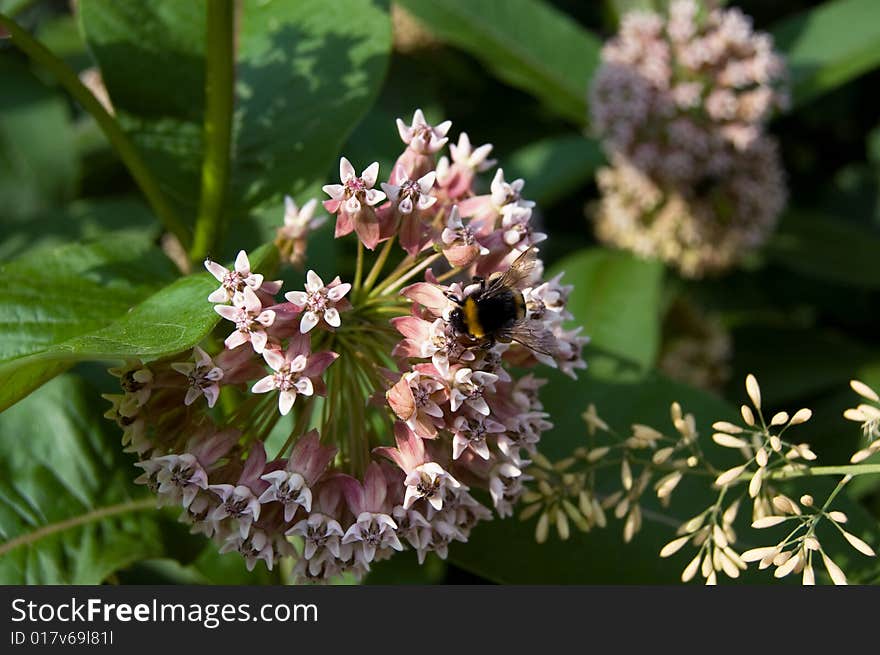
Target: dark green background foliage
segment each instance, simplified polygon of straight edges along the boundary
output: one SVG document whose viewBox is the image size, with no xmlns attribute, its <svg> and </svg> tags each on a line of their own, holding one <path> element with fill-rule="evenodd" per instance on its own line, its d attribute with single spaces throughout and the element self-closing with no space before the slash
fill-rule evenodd
<svg viewBox="0 0 880 655">
<path fill-rule="evenodd" d="M 270 239 L 281 218 L 284 193 L 304 202 L 335 176 L 336 161 L 343 152 L 360 168 L 379 159 L 385 176 L 401 147 L 393 121 L 421 106 L 432 120 L 450 119 L 476 143 L 490 142 L 508 177 L 526 178 L 525 196 L 539 202 L 539 219 L 550 236 L 543 255 L 576 286 L 570 307 L 592 340 L 585 354 L 591 369 L 575 384 L 553 375 L 545 395 L 555 426 L 541 444 L 548 457 L 563 457 L 585 441 L 581 413 L 590 401 L 620 430 L 637 421 L 669 430 L 668 405 L 675 399 L 696 415 L 704 439 L 713 420 L 735 417 L 746 372 L 755 372 L 773 409 L 813 408 L 815 420 L 800 430 L 826 464 L 843 463 L 858 446 L 858 428 L 840 417 L 853 400 L 846 383 L 853 377 L 880 384 L 879 302 L 880 290 L 880 123 L 874 93 L 880 81 L 880 4 L 873 0 L 739 2 L 758 28 L 772 33 L 791 66 L 794 104 L 768 127 L 780 139 L 792 200 L 773 239 L 735 271 L 716 280 L 684 281 L 661 265 L 596 246 L 584 210 L 597 196 L 593 177 L 604 158 L 587 125 L 586 91 L 602 46 L 626 8 L 662 5 L 663 0 L 398 0 L 430 35 L 416 49 L 393 37 L 389 0 L 305 0 L 297 2 L 242 0 L 238 25 L 230 179 L 225 205 L 225 241 L 212 256 L 225 259 L 241 248 L 252 251 Z M 31 541 L 0 557 L 0 582 L 281 582 L 286 571 L 247 573 L 237 555 L 217 556 L 216 547 L 190 535 L 167 513 L 147 508 L 130 457 L 121 452 L 116 427 L 103 419 L 99 394 L 113 389 L 105 364 L 127 356 L 164 356 L 190 347 L 208 335 L 217 320 L 204 298 L 213 285 L 205 273 L 182 278 L 159 244 L 163 227 L 105 135 L 47 69 L 24 56 L 5 39 L 0 42 L 0 406 L 0 542 Z M 77 72 L 99 66 L 121 125 L 181 223 L 191 230 L 198 212 L 205 110 L 205 0 L 80 0 L 77 17 L 57 1 L 0 0 L 0 6 Z M 623 546 L 619 525 L 539 546 L 533 540 L 534 521 L 496 520 L 475 530 L 471 543 L 453 545 L 448 564 L 432 557 L 423 568 L 408 554 L 377 565 L 367 582 L 675 582 L 684 562 L 659 560 L 656 553 L 680 521 L 707 503 L 706 486 L 684 484 L 671 508 L 649 507 L 643 532 Z M 666 380 L 656 367 L 669 331 L 667 311 L 680 297 L 720 316 L 734 343 L 729 383 L 715 394 Z M 350 276 L 354 264 L 350 244 L 335 244 L 326 229 L 315 238 L 310 261 L 320 274 Z M 877 536 L 878 484 L 865 479 L 852 486 L 848 508 L 861 534 Z M 871 581 L 870 565 L 842 551 L 836 554 L 852 579 Z M 69 521 L 77 526 L 61 531 L 44 530 Z M 124 508 L 100 519 L 105 508 Z"/>
</svg>

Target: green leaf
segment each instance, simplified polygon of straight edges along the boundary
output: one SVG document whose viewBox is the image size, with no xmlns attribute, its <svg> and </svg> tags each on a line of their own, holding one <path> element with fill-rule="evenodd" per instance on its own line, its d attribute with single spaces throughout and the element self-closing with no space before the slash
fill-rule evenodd
<svg viewBox="0 0 880 655">
<path fill-rule="evenodd" d="M 0 411 L 34 389 L 16 375 L 25 366 L 32 380 L 39 365 L 57 368 L 60 362 L 69 363 L 86 360 L 114 360 L 130 358 L 153 359 L 180 352 L 193 346 L 206 337 L 219 319 L 207 297 L 218 284 L 209 273 L 194 274 L 177 280 L 133 307 L 131 301 L 123 302 L 120 298 L 134 298 L 134 293 L 125 287 L 79 291 L 81 285 L 89 285 L 90 281 L 82 276 L 91 270 L 71 270 L 66 280 L 76 295 L 73 299 L 57 295 L 54 305 L 43 301 L 41 294 L 35 293 L 41 304 L 34 304 L 24 286 L 19 295 L 0 296 L 0 302 L 8 302 L 10 315 L 17 315 L 16 320 L 0 326 L 9 329 L 10 338 L 3 340 L 5 358 L 0 361 L 0 379 L 6 379 L 0 386 Z M 251 255 L 251 267 L 258 269 L 278 253 L 270 243 Z M 101 313 L 85 306 L 87 300 L 101 308 L 99 299 L 119 317 L 109 323 Z M 22 275 L 20 260 L 0 270 L 0 275 L 10 270 Z M 117 238 L 117 251 L 130 256 L 131 252 L 119 247 Z"/>
<path fill-rule="evenodd" d="M 52 348 L 78 335 L 98 330 L 126 312 L 166 281 L 173 278 L 174 270 L 170 263 L 141 230 L 118 232 L 90 242 L 35 249 L 22 257 L 0 266 L 0 274 L 6 283 L 0 301 L 0 411 L 18 400 L 61 369 L 59 361 L 70 357 L 46 357 Z M 34 360 L 43 360 L 43 370 Z"/>
<path fill-rule="evenodd" d="M 860 288 L 880 289 L 880 271 L 877 267 L 868 265 L 880 250 L 880 235 L 877 231 L 843 218 L 820 215 L 803 210 L 793 209 L 786 213 L 776 234 L 767 247 L 767 253 L 773 262 L 807 277 Z"/>
<path fill-rule="evenodd" d="M 565 135 L 541 140 L 523 148 L 513 154 L 504 166 L 508 178 L 522 177 L 527 180 L 526 195 L 537 202 L 539 206 L 548 207 L 561 198 L 583 186 L 591 179 L 604 160 L 604 156 L 597 142 L 579 135 Z"/>
<path fill-rule="evenodd" d="M 14 407 L 0 414 L 0 540 L 0 584 L 99 584 L 116 571 L 140 559 L 161 556 L 162 550 L 154 499 L 131 482 L 137 471 L 128 457 L 123 456 L 114 424 L 103 419 L 93 401 L 100 402 L 95 391 L 73 376 L 65 375 L 56 379 Z"/>
<path fill-rule="evenodd" d="M 880 49 L 876 46 L 880 38 L 880 4 L 873 0 L 833 0 L 786 19 L 771 30 L 776 46 L 786 57 L 791 73 L 793 104 L 799 106 L 876 67 L 880 62 Z"/>
<path fill-rule="evenodd" d="M 69 198 L 75 190 L 78 173 L 68 107 L 64 99 L 36 79 L 23 64 L 11 57 L 0 58 L 0 88 L 4 89 L 0 97 L 0 222 L 22 217 L 50 207 Z"/>
<path fill-rule="evenodd" d="M 574 315 L 576 324 L 584 326 L 583 332 L 592 339 L 584 353 L 593 374 L 604 377 L 619 374 L 622 358 L 643 372 L 652 366 L 657 354 L 660 337 L 663 267 L 659 262 L 640 259 L 628 253 L 597 248 L 581 251 L 564 259 L 552 267 L 550 276 L 564 271 L 563 283 L 574 285 L 567 305 Z"/>
<path fill-rule="evenodd" d="M 78 200 L 61 207 L 57 207 L 18 218 L 6 217 L 0 220 L 3 224 L 3 233 L 0 237 L 0 261 L 8 261 L 34 250 L 62 246 L 73 241 L 86 241 L 99 240 L 112 232 L 141 233 L 145 240 L 151 240 L 159 236 L 160 227 L 146 205 L 138 199 L 127 197 Z"/>
<path fill-rule="evenodd" d="M 565 14 L 538 0 L 435 0 L 428 2 L 421 0 L 397 0 L 402 5 L 442 39 L 468 52 L 483 62 L 502 80 L 537 97 L 561 115 L 579 125 L 587 122 L 587 86 L 597 65 L 601 43 L 595 35 L 581 27 Z"/>
<path fill-rule="evenodd" d="M 326 176 L 349 132 L 373 102 L 383 78 L 391 41 L 387 6 L 355 0 L 283 2 L 244 1 L 240 4 L 237 43 L 236 98 L 233 134 L 233 163 L 230 198 L 233 213 L 240 219 L 255 207 L 276 224 L 280 223 L 282 193 L 298 194 Z M 204 104 L 204 55 L 205 1 L 194 2 L 122 0 L 110 3 L 97 0 L 83 0 L 80 7 L 82 29 L 100 68 L 120 120 L 144 154 L 151 169 L 184 216 L 195 216 L 199 198 Z"/>
</svg>

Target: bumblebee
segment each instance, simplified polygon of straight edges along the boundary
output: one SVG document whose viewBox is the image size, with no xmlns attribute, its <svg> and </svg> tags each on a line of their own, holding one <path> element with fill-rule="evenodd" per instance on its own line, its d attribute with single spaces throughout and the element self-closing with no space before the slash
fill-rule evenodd
<svg viewBox="0 0 880 655">
<path fill-rule="evenodd" d="M 522 291 L 528 284 L 537 265 L 535 248 L 531 248 L 519 256 L 506 272 L 493 273 L 488 279 L 473 277 L 473 283 L 466 288 L 464 297 L 446 294 L 457 305 L 449 315 L 449 322 L 455 333 L 472 344 L 489 349 L 497 342 L 504 343 L 516 342 L 538 353 L 553 356 L 556 349 L 556 338 L 537 321 L 530 319 L 526 316 L 526 306 Z"/>
</svg>

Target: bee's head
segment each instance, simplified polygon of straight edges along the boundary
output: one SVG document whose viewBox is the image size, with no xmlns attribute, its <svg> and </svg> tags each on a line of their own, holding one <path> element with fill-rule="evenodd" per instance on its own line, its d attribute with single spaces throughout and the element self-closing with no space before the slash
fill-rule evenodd
<svg viewBox="0 0 880 655">
<path fill-rule="evenodd" d="M 464 313 L 460 307 L 456 307 L 448 314 L 448 322 L 456 332 L 460 333 L 467 332 L 467 326 Z"/>
</svg>

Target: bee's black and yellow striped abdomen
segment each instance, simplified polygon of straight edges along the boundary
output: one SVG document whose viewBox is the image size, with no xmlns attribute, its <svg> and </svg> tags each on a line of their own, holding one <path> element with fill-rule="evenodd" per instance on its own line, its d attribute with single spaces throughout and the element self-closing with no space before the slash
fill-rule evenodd
<svg viewBox="0 0 880 655">
<path fill-rule="evenodd" d="M 456 316 L 457 329 L 476 339 L 482 339 L 488 336 L 494 336 L 508 328 L 525 315 L 525 307 L 523 298 L 520 292 L 510 289 L 506 289 L 487 298 L 478 293 L 467 297 L 461 304 L 460 312 Z"/>
</svg>

